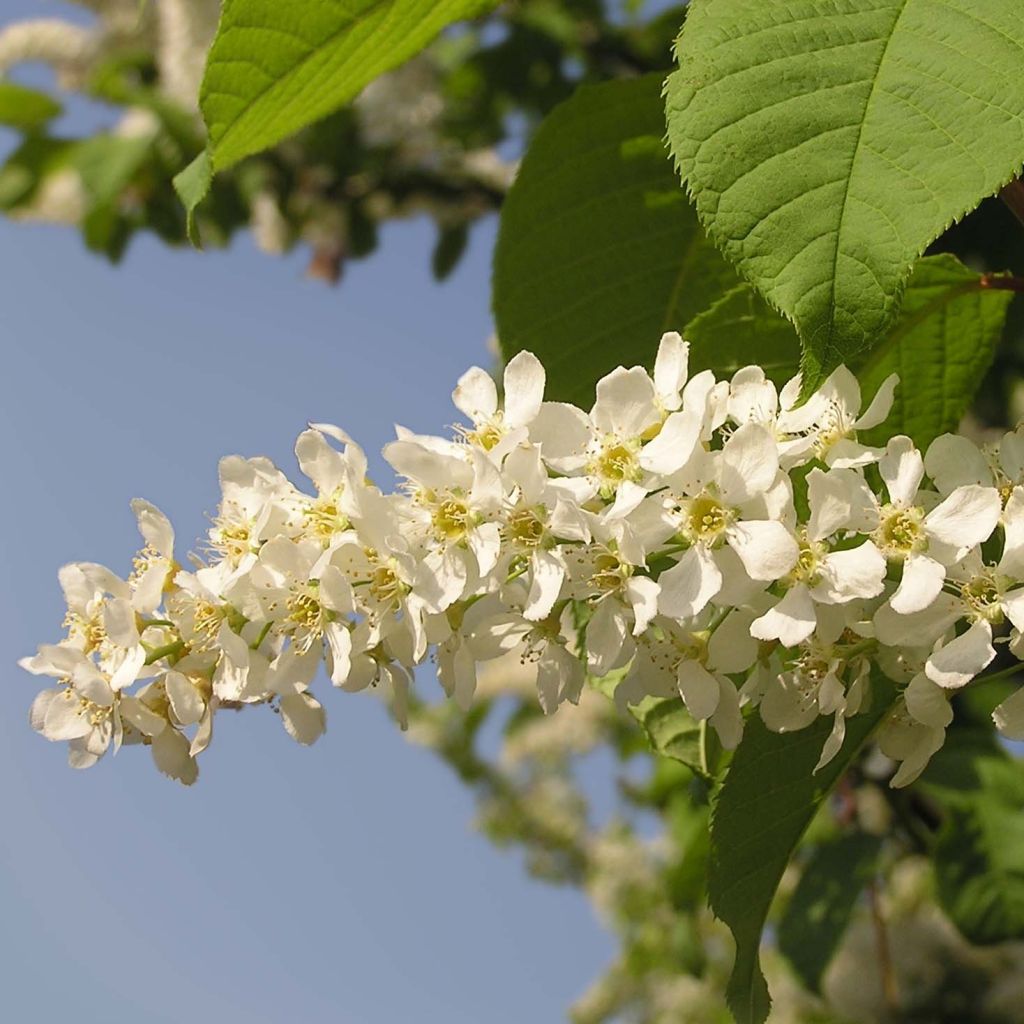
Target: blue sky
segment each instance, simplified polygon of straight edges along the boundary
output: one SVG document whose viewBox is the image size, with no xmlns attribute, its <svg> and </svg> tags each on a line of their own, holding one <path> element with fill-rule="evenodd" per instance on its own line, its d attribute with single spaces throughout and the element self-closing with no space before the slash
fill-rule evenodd
<svg viewBox="0 0 1024 1024">
<path fill-rule="evenodd" d="M 292 440 L 309 419 L 341 423 L 373 451 L 391 437 L 394 420 L 421 431 L 440 431 L 456 416 L 448 398 L 457 375 L 473 362 L 487 364 L 489 258 L 494 224 L 476 231 L 469 257 L 450 282 L 437 287 L 428 276 L 433 230 L 423 221 L 392 227 L 376 257 L 350 267 L 337 291 L 303 279 L 303 255 L 283 260 L 260 255 L 244 237 L 227 254 L 171 251 L 143 237 L 117 269 L 88 254 L 73 231 L 0 222 L 0 339 L 5 361 L 0 419 L 6 457 L 0 517 L 0 643 L 8 664 L 0 714 L 0 976 L 8 1019 L 32 1022 L 335 1022 L 361 1024 L 557 1021 L 612 954 L 613 946 L 580 894 L 530 881 L 517 855 L 498 851 L 472 830 L 473 799 L 434 756 L 405 742 L 373 698 L 328 693 L 329 735 L 311 750 L 294 745 L 271 714 L 223 716 L 197 786 L 188 791 L 162 778 L 136 748 L 81 774 L 66 768 L 63 748 L 30 732 L 25 716 L 38 682 L 15 667 L 16 658 L 59 636 L 62 604 L 55 571 L 66 560 L 96 560 L 127 573 L 136 541 L 129 499 L 144 495 L 171 515 L 186 550 L 201 534 L 217 499 L 216 462 L 222 453 L 265 454 L 293 472 Z M 18 0 L 11 15 L 55 7 Z"/>
</svg>

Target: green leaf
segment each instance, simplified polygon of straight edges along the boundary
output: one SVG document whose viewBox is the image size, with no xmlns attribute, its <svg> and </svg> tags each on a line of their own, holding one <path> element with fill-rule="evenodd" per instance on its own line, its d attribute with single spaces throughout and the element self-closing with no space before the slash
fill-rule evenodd
<svg viewBox="0 0 1024 1024">
<path fill-rule="evenodd" d="M 994 279 L 980 277 L 949 254 L 920 259 L 908 284 L 899 319 L 883 344 L 874 350 L 866 360 L 854 367 L 866 395 L 871 395 L 889 374 L 896 371 L 901 378 L 893 409 L 885 423 L 864 437 L 869 443 L 882 444 L 896 433 L 906 433 L 922 449 L 943 432 L 954 430 L 969 407 L 996 353 L 1013 292 L 985 286 Z"/>
<path fill-rule="evenodd" d="M 86 139 L 76 144 L 70 162 L 80 174 L 88 196 L 91 208 L 105 206 L 115 201 L 152 154 L 154 143 L 150 136 L 122 136 L 103 134 Z"/>
<path fill-rule="evenodd" d="M 690 715 L 681 699 L 673 699 L 646 697 L 637 704 L 629 706 L 629 711 L 642 728 L 651 749 L 655 752 L 683 764 L 696 774 L 707 777 L 713 776 L 723 760 L 723 751 L 714 729 L 704 728 Z M 600 678 L 590 677 L 590 685 L 614 700 L 615 691 L 626 675 L 625 671 L 617 671 Z"/>
<path fill-rule="evenodd" d="M 804 984 L 812 991 L 820 991 L 821 979 L 839 944 L 861 892 L 874 876 L 881 843 L 878 837 L 853 831 L 816 847 L 805 866 L 778 928 L 778 945 Z"/>
<path fill-rule="evenodd" d="M 782 385 L 798 372 L 800 349 L 798 339 L 791 323 L 771 309 L 756 291 L 746 284 L 740 284 L 688 323 L 683 336 L 691 342 L 693 370 L 713 369 L 717 375 L 724 376 L 752 363 L 761 366 L 776 384 Z"/>
<path fill-rule="evenodd" d="M 932 852 L 939 903 L 965 937 L 973 943 L 981 945 L 1024 940 L 1024 765 L 999 746 L 990 729 L 963 730 L 936 754 L 922 778 L 925 790 L 940 802 L 944 811 L 944 820 Z"/>
<path fill-rule="evenodd" d="M 892 704 L 892 685 L 876 673 L 873 708 L 848 720 L 846 740 L 838 755 L 815 775 L 813 771 L 833 722 L 825 716 L 801 731 L 780 735 L 769 731 L 757 716 L 749 720 L 718 795 L 712 814 L 712 847 L 708 896 L 714 913 L 730 927 L 736 942 L 736 956 L 726 995 L 737 1024 L 761 1024 L 768 1018 L 770 999 L 759 961 L 759 944 L 769 908 L 788 861 L 815 814 Z"/>
<path fill-rule="evenodd" d="M 795 322 L 803 344 L 806 384 L 878 341 L 896 317 L 902 290 L 914 261 L 948 226 L 1014 177 L 1024 164 L 1024 25 L 1018 0 L 797 0 L 783 4 L 752 0 L 694 0 L 677 44 L 678 70 L 669 78 L 666 95 L 669 142 L 705 227 L 725 253 L 774 306 Z"/>
<path fill-rule="evenodd" d="M 47 94 L 7 81 L 0 81 L 0 124 L 25 131 L 37 129 L 62 113 L 62 106 Z"/>
<path fill-rule="evenodd" d="M 651 364 L 662 332 L 682 329 L 696 315 L 740 281 L 706 238 L 674 174 L 665 146 L 660 75 L 583 87 L 550 114 L 537 131 L 503 208 L 494 264 L 494 308 L 502 351 L 507 359 L 524 348 L 536 353 L 548 372 L 548 397 L 590 406 L 596 381 L 619 364 Z"/>
<path fill-rule="evenodd" d="M 173 178 L 173 187 L 184 204 L 187 214 L 187 231 L 190 241 L 196 246 L 200 246 L 195 217 L 197 208 L 209 192 L 212 179 L 212 167 L 209 152 L 204 150 L 183 170 Z"/>
<path fill-rule="evenodd" d="M 35 197 L 43 180 L 68 166 L 77 143 L 72 140 L 50 138 L 42 135 L 30 135 L 10 154 L 0 170 L 0 210 L 9 211 L 30 204 Z"/>
<path fill-rule="evenodd" d="M 451 22 L 475 16 L 495 6 L 496 0 L 229 0 L 223 10 L 217 34 L 208 56 L 200 101 L 209 134 L 212 170 L 219 171 L 317 121 L 352 99 L 370 81 L 414 56 Z"/>
<path fill-rule="evenodd" d="M 436 245 L 433 251 L 431 263 L 433 276 L 438 281 L 445 281 L 454 270 L 466 249 L 468 241 L 468 226 L 464 223 L 445 227 L 440 229 Z"/>
<path fill-rule="evenodd" d="M 715 731 L 704 723 L 697 722 L 686 709 L 681 700 L 652 698 L 648 697 L 629 709 L 644 729 L 652 748 L 655 752 L 683 763 L 697 774 L 710 777 L 714 775 L 722 759 L 723 749 Z"/>
</svg>

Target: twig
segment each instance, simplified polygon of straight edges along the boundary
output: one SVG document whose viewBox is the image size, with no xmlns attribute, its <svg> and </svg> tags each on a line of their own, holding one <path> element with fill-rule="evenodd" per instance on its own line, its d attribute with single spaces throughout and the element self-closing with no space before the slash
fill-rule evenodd
<svg viewBox="0 0 1024 1024">
<path fill-rule="evenodd" d="M 984 274 L 979 281 L 979 288 L 986 290 L 1004 290 L 1021 293 L 1024 293 L 1024 278 L 998 274 Z"/>
<path fill-rule="evenodd" d="M 1006 186 L 999 192 L 999 197 L 1019 221 L 1024 225 L 1024 181 L 1017 179 Z"/>
<path fill-rule="evenodd" d="M 881 980 L 883 999 L 887 1010 L 894 1014 L 899 1010 L 899 996 L 891 953 L 888 931 L 882 910 L 879 889 L 876 881 L 871 881 L 867 888 L 876 942 L 876 949 Z"/>
</svg>

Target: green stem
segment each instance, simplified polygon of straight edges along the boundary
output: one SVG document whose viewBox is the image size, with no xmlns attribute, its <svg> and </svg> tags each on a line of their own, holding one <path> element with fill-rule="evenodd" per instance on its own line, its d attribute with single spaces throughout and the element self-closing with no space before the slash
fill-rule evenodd
<svg viewBox="0 0 1024 1024">
<path fill-rule="evenodd" d="M 178 640 L 159 648 L 151 649 L 147 649 L 147 656 L 144 665 L 151 665 L 165 657 L 170 657 L 183 651 L 185 647 L 184 641 Z"/>
</svg>

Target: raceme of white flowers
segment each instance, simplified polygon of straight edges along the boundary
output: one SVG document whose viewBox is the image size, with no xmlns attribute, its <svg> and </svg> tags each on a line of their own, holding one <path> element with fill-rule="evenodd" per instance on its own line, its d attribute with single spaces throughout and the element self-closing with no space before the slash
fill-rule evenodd
<svg viewBox="0 0 1024 1024">
<path fill-rule="evenodd" d="M 364 452 L 338 427 L 314 423 L 297 438 L 296 459 L 312 487 L 300 491 L 266 458 L 227 457 L 220 463 L 221 502 L 209 532 L 207 557 L 176 561 L 172 525 L 154 505 L 133 502 L 144 544 L 127 580 L 95 563 L 68 564 L 59 572 L 68 607 L 65 638 L 20 662 L 28 671 L 57 679 L 31 706 L 31 724 L 48 739 L 69 742 L 71 765 L 88 768 L 113 746 L 145 744 L 162 772 L 191 784 L 220 709 L 269 704 L 295 741 L 312 744 L 325 730 L 325 710 L 311 690 L 321 662 L 335 687 L 351 692 L 382 686 L 402 719 L 414 668 L 432 655 L 443 690 L 463 707 L 473 700 L 478 664 L 514 652 L 534 671 L 542 709 L 577 700 L 588 678 L 620 673 L 615 699 L 675 698 L 734 749 L 752 712 L 778 732 L 801 729 L 822 715 L 833 721 L 818 767 L 834 756 L 843 742 L 846 719 L 869 706 L 883 673 L 896 683 L 900 698 L 876 736 L 881 751 L 897 762 L 894 785 L 912 781 L 942 743 L 952 715 L 949 698 L 987 668 L 1002 643 L 1019 659 L 1024 651 L 1024 427 L 983 451 L 961 436 L 940 436 L 923 456 L 904 435 L 877 449 L 858 442 L 857 430 L 878 426 L 890 411 L 897 380 L 889 378 L 863 413 L 857 380 L 841 367 L 801 406 L 798 378 L 778 391 L 759 367 L 746 367 L 724 382 L 707 371 L 688 377 L 688 345 L 672 332 L 662 338 L 654 370 L 618 368 L 599 382 L 591 412 L 543 399 L 545 373 L 536 357 L 522 352 L 505 367 L 502 403 L 492 377 L 476 367 L 461 377 L 452 399 L 469 422 L 450 440 L 399 430 L 383 454 L 403 482 L 390 494 L 369 482 Z M 1024 738 L 1023 689 L 995 709 L 995 724 L 1008 738 Z"/>
</svg>

